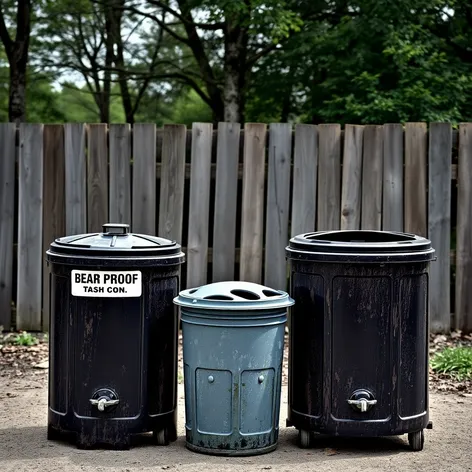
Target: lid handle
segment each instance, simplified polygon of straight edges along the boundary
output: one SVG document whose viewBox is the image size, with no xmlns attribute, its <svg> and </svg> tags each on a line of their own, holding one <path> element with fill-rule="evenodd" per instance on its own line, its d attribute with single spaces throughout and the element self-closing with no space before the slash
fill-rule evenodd
<svg viewBox="0 0 472 472">
<path fill-rule="evenodd" d="M 103 232 L 104 234 L 113 235 L 125 235 L 129 233 L 129 226 L 128 224 L 108 223 L 102 225 Z"/>
</svg>

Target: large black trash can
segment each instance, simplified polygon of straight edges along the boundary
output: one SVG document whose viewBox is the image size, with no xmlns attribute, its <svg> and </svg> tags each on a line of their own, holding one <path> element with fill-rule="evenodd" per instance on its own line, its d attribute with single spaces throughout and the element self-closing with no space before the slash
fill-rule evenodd
<svg viewBox="0 0 472 472">
<path fill-rule="evenodd" d="M 185 261 L 179 245 L 172 241 L 147 235 L 129 234 L 129 225 L 107 224 L 100 233 L 71 236 L 58 239 L 50 245 L 46 255 L 50 268 L 50 326 L 48 439 L 57 439 L 62 431 L 76 433 L 77 446 L 83 448 L 107 444 L 118 449 L 129 449 L 131 435 L 153 431 L 157 444 L 165 444 L 176 439 L 178 315 L 172 299 L 179 294 L 179 266 Z"/>
<path fill-rule="evenodd" d="M 290 323 L 289 388 L 289 403 L 287 425 L 299 429 L 300 446 L 310 446 L 310 432 L 349 436 L 382 436 L 409 433 L 409 443 L 414 450 L 422 450 L 424 439 L 423 430 L 428 424 L 428 265 L 435 255 L 429 240 L 411 234 L 375 231 L 333 231 L 302 234 L 291 239 L 285 251 L 291 267 L 290 276 L 291 295 L 295 301 Z"/>
</svg>

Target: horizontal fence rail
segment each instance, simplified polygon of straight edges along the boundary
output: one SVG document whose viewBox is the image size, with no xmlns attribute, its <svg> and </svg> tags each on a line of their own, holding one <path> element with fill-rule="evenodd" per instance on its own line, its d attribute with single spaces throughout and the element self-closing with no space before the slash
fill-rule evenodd
<svg viewBox="0 0 472 472">
<path fill-rule="evenodd" d="M 0 123 L 0 145 L 3 152 L 0 163 L 0 325 L 26 330 L 48 330 L 49 280 L 44 254 L 53 239 L 66 235 L 100 231 L 103 222 L 129 223 L 133 232 L 158 235 L 181 243 L 187 255 L 187 262 L 182 269 L 182 287 L 191 287 L 213 281 L 236 279 L 264 283 L 278 289 L 287 289 L 287 272 L 284 249 L 290 236 L 316 230 L 357 229 L 378 229 L 411 232 L 431 238 L 437 257 L 430 270 L 430 315 L 432 332 L 448 332 L 451 328 L 472 331 L 472 182 L 472 124 L 464 123 L 456 131 L 447 123 L 418 123 L 374 125 L 346 125 L 343 130 L 339 124 L 305 125 L 247 123 L 243 128 L 238 123 L 194 123 L 191 129 L 179 124 L 158 128 L 153 124 L 77 124 L 53 125 Z"/>
</svg>

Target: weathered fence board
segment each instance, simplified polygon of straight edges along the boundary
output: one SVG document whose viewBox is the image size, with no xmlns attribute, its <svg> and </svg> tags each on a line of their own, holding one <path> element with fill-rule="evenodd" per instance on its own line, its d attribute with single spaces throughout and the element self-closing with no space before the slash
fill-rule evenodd
<svg viewBox="0 0 472 472">
<path fill-rule="evenodd" d="M 310 125 L 298 124 L 295 128 L 294 161 L 293 186 L 292 211 L 291 220 L 291 235 L 294 236 L 307 232 L 314 231 L 316 218 L 316 204 L 318 156 L 318 130 L 316 125 Z"/>
<path fill-rule="evenodd" d="M 263 234 L 264 194 L 265 162 L 266 128 L 265 124 L 250 123 L 245 125 L 243 183 L 241 237 L 240 280 L 260 283 L 262 278 Z"/>
<path fill-rule="evenodd" d="M 382 226 L 382 194 L 383 172 L 383 131 L 382 126 L 374 125 L 367 125 L 364 130 L 363 162 L 362 181 L 362 209 L 361 228 L 367 230 L 381 230 Z"/>
<path fill-rule="evenodd" d="M 427 128 L 425 123 L 406 123 L 405 130 L 405 169 L 404 173 L 405 177 L 404 192 L 404 230 L 408 232 L 423 236 L 427 236 L 427 205 L 426 201 L 427 169 Z"/>
<path fill-rule="evenodd" d="M 131 149 L 130 124 L 110 124 L 109 131 L 109 172 L 110 176 L 109 181 L 110 189 L 109 194 L 110 198 L 109 203 L 109 219 L 111 223 L 131 224 L 131 176 L 130 171 Z"/>
<path fill-rule="evenodd" d="M 209 216 L 211 155 L 212 141 L 212 125 L 205 123 L 193 123 L 192 130 L 191 173 L 188 238 L 187 261 L 187 287 L 195 287 L 207 283 L 208 230 Z"/>
<path fill-rule="evenodd" d="M 133 164 L 132 231 L 136 233 L 156 235 L 156 129 L 155 124 L 142 123 L 144 124 L 135 124 L 133 130 Z"/>
<path fill-rule="evenodd" d="M 89 232 L 101 232 L 103 224 L 108 223 L 108 164 L 107 141 L 107 124 L 90 124 L 88 132 L 88 186 L 87 184 L 88 196 L 87 200 L 88 206 L 88 216 L 87 220 Z"/>
<path fill-rule="evenodd" d="M 238 124 L 221 123 L 215 132 L 210 124 L 198 124 L 191 131 L 182 125 L 167 125 L 157 131 L 154 124 L 120 125 L 46 125 L 41 140 L 33 142 L 35 129 L 22 124 L 21 139 L 13 124 L 0 126 L 0 144 L 4 150 L 0 169 L 0 324 L 10 325 L 12 301 L 18 307 L 19 321 L 17 328 L 41 329 L 41 305 L 43 329 L 48 329 L 49 282 L 44 253 L 53 238 L 100 229 L 102 222 L 133 223 L 132 231 L 158 234 L 183 243 L 187 258 L 182 286 L 237 278 L 285 288 L 287 274 L 284 248 L 290 235 L 319 230 L 361 228 L 407 231 L 430 236 L 438 259 L 431 265 L 430 276 L 431 329 L 438 332 L 448 331 L 451 326 L 449 280 L 450 264 L 457 262 L 455 325 L 465 332 L 472 331 L 472 297 L 468 286 L 472 273 L 472 239 L 470 235 L 472 196 L 472 124 L 461 125 L 460 131 L 452 132 L 450 125 L 417 123 L 376 126 L 346 126 L 342 133 L 339 125 L 271 125 L 269 137 L 265 124 L 246 124 L 244 131 Z M 20 190 L 19 241 L 14 226 L 17 222 L 15 191 L 16 184 Z M 451 231 L 456 228 L 457 207 L 457 252 L 450 250 Z M 20 154 L 20 182 L 15 181 L 15 154 Z M 42 181 L 29 184 L 39 176 L 34 165 L 42 168 Z M 19 245 L 18 276 L 14 249 Z M 28 325 L 21 324 L 26 305 Z M 25 241 L 31 231 L 35 238 L 33 244 Z M 37 268 L 37 273 L 30 275 L 31 264 Z M 454 164 L 459 147 L 459 164 Z M 44 161 L 37 159 L 44 150 Z"/>
<path fill-rule="evenodd" d="M 318 182 L 318 210 L 317 231 L 340 229 L 341 184 L 341 128 L 339 124 L 327 124 L 325 125 L 319 125 L 319 159 Z"/>
<path fill-rule="evenodd" d="M 291 162 L 292 134 L 291 125 L 282 123 L 270 124 L 269 137 L 268 168 L 268 189 L 266 213 L 265 269 L 264 283 L 273 288 L 281 290 L 287 290 L 287 271 L 285 257 L 285 249 L 289 235 L 288 227 L 289 215 L 290 182 Z"/>
<path fill-rule="evenodd" d="M 218 123 L 217 150 L 217 162 L 215 192 L 215 205 L 214 216 L 212 282 L 234 280 L 235 264 L 236 230 L 237 192 L 239 155 L 240 129 L 240 123 Z"/>
<path fill-rule="evenodd" d="M 183 213 L 184 197 L 185 169 L 186 131 L 185 125 L 165 125 L 163 131 L 162 158 L 160 196 L 159 219 L 159 236 L 175 240 L 180 243 L 182 239 Z"/>
<path fill-rule="evenodd" d="M 404 223 L 403 208 L 404 204 L 403 175 L 403 165 L 404 143 L 403 128 L 401 124 L 385 124 L 383 127 L 383 151 L 384 155 L 383 176 L 383 196 L 382 219 L 382 229 L 388 231 L 403 231 Z"/>
<path fill-rule="evenodd" d="M 429 237 L 436 252 L 437 260 L 430 266 L 430 327 L 432 332 L 447 332 L 450 328 L 450 247 L 451 223 L 451 168 L 452 128 L 450 124 L 444 123 L 431 123 L 429 133 L 429 172 L 428 195 L 429 209 L 428 213 Z"/>
<path fill-rule="evenodd" d="M 85 132 L 85 125 L 78 123 L 69 123 L 64 125 L 65 139 L 65 194 L 66 216 L 66 235 L 84 234 L 87 229 L 86 179 Z"/>
<path fill-rule="evenodd" d="M 17 292 L 17 306 L 16 327 L 20 330 L 39 330 L 41 325 L 42 308 L 41 304 L 42 288 L 41 278 L 42 270 L 42 229 L 43 167 L 43 124 L 27 124 L 21 123 L 20 127 L 19 172 L 19 207 L 18 230 L 18 269 Z"/>
<path fill-rule="evenodd" d="M 344 136 L 344 149 L 343 158 L 342 181 L 341 212 L 341 224 L 340 228 L 343 230 L 360 230 L 361 214 L 362 176 L 363 142 L 364 127 L 355 125 L 346 125 Z"/>
<path fill-rule="evenodd" d="M 43 249 L 42 253 L 43 267 L 43 279 L 42 328 L 45 332 L 49 330 L 49 270 L 45 256 L 51 242 L 58 238 L 66 235 L 65 206 L 65 164 L 64 141 L 64 127 L 61 125 L 45 125 L 43 133 L 44 151 L 43 160 Z"/>
<path fill-rule="evenodd" d="M 472 123 L 465 123 L 460 125 L 459 132 L 458 180 L 457 211 L 456 256 L 455 328 L 460 329 L 467 332 L 472 330 L 472 290 L 470 286 L 472 278 L 472 188 L 471 184 L 472 180 Z"/>
<path fill-rule="evenodd" d="M 15 211 L 14 199 L 15 187 L 15 124 L 11 123 L 0 123 L 0 147 L 2 151 L 0 158 L 0 326 L 7 330 L 11 328 L 12 285 L 13 253 L 14 219 Z"/>
</svg>

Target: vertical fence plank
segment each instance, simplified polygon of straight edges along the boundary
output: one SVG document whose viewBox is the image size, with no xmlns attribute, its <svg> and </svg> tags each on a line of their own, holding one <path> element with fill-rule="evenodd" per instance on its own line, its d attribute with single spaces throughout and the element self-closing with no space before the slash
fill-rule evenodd
<svg viewBox="0 0 472 472">
<path fill-rule="evenodd" d="M 49 270 L 44 255 L 50 244 L 54 240 L 59 237 L 65 236 L 66 231 L 65 212 L 65 164 L 64 141 L 64 129 L 63 125 L 45 125 L 43 139 L 44 146 L 43 187 L 43 249 L 42 253 L 43 265 L 43 313 L 42 326 L 44 331 L 48 331 L 49 327 Z"/>
<path fill-rule="evenodd" d="M 383 172 L 383 127 L 376 125 L 367 125 L 364 130 L 363 162 L 362 181 L 362 211 L 361 228 L 367 230 L 381 230 L 382 226 L 382 194 Z"/>
<path fill-rule="evenodd" d="M 88 196 L 87 200 L 88 206 L 88 217 L 87 219 L 89 232 L 98 232 L 102 230 L 102 225 L 108 222 L 108 163 L 107 140 L 107 124 L 90 124 L 88 132 Z"/>
<path fill-rule="evenodd" d="M 383 127 L 383 150 L 384 154 L 383 191 L 383 201 L 382 218 L 383 230 L 398 231 L 403 231 L 403 223 L 404 219 L 403 212 L 404 205 L 403 180 L 403 152 L 404 148 L 403 141 L 403 128 L 401 124 L 385 124 Z"/>
<path fill-rule="evenodd" d="M 15 213 L 14 196 L 15 190 L 15 124 L 11 123 L 0 123 L 0 147 L 2 151 L 0 158 L 0 324 L 5 330 L 9 330 L 11 326 L 11 321 L 13 254 L 14 215 Z"/>
<path fill-rule="evenodd" d="M 265 160 L 266 128 L 265 124 L 249 123 L 245 125 L 244 144 L 243 194 L 242 203 L 241 242 L 240 269 L 240 280 L 258 283 L 261 282 L 262 269 L 264 194 Z"/>
<path fill-rule="evenodd" d="M 356 230 L 360 229 L 361 213 L 361 194 L 362 188 L 361 184 L 362 172 L 362 151 L 364 128 L 363 126 L 347 125 L 345 127 L 342 179 L 341 216 L 341 230 Z"/>
<path fill-rule="evenodd" d="M 186 140 L 186 125 L 165 125 L 163 131 L 162 154 L 160 196 L 159 221 L 159 236 L 180 242 L 182 238 L 183 212 L 184 198 L 185 168 Z"/>
<path fill-rule="evenodd" d="M 430 266 L 430 327 L 432 332 L 448 332 L 451 326 L 450 307 L 450 244 L 451 222 L 451 171 L 452 127 L 447 123 L 431 123 L 429 133 L 429 206 L 428 218 L 429 228 L 429 237 L 436 252 L 437 261 Z"/>
<path fill-rule="evenodd" d="M 133 232 L 152 235 L 156 234 L 156 129 L 155 124 L 143 123 L 141 124 L 135 124 L 133 128 L 133 186 L 132 209 L 132 228 Z"/>
<path fill-rule="evenodd" d="M 456 299 L 455 307 L 455 328 L 468 332 L 472 331 L 472 291 L 470 287 L 470 282 L 472 279 L 472 188 L 471 184 L 472 180 L 472 123 L 465 123 L 460 125 L 459 132 L 458 181 L 457 210 L 456 261 L 456 291 L 455 295 Z"/>
<path fill-rule="evenodd" d="M 266 214 L 265 265 L 264 284 L 279 290 L 287 290 L 287 273 L 285 257 L 285 248 L 287 244 L 289 233 L 288 228 L 290 189 L 292 137 L 292 128 L 290 124 L 278 123 L 270 124 L 269 135 L 268 172 L 267 184 L 268 188 Z"/>
<path fill-rule="evenodd" d="M 407 123 L 405 129 L 405 176 L 404 193 L 405 197 L 404 208 L 404 227 L 406 232 L 412 233 L 423 236 L 427 236 L 427 215 L 426 192 L 427 179 L 426 178 L 427 156 L 427 129 L 425 123 Z"/>
<path fill-rule="evenodd" d="M 236 231 L 237 191 L 239 155 L 240 129 L 240 123 L 218 123 L 217 160 L 215 195 L 214 226 L 213 239 L 212 281 L 215 282 L 234 279 Z"/>
<path fill-rule="evenodd" d="M 294 161 L 293 188 L 292 206 L 291 233 L 292 237 L 315 229 L 318 156 L 318 127 L 314 125 L 297 124 L 295 128 Z"/>
<path fill-rule="evenodd" d="M 86 167 L 85 144 L 85 125 L 80 123 L 67 123 L 64 130 L 65 134 L 65 171 L 66 213 L 66 235 L 72 235 L 85 233 L 87 228 L 86 221 Z"/>
<path fill-rule="evenodd" d="M 18 269 L 17 292 L 17 329 L 37 331 L 41 330 L 41 305 L 42 287 L 41 283 L 42 265 L 42 229 L 43 169 L 43 124 L 27 124 L 21 123 L 20 128 L 19 178 L 19 206 L 18 229 Z"/>
<path fill-rule="evenodd" d="M 194 123 L 192 127 L 191 170 L 189 216 L 187 262 L 187 287 L 195 287 L 207 283 L 208 230 L 209 220 L 210 187 L 211 173 L 212 124 L 204 123 Z"/>
<path fill-rule="evenodd" d="M 318 126 L 319 132 L 319 160 L 318 183 L 318 211 L 317 230 L 321 231 L 326 230 L 336 230 L 340 228 L 341 186 L 341 181 L 340 177 L 341 169 L 341 128 L 339 124 L 324 124 Z"/>
<path fill-rule="evenodd" d="M 110 186 L 109 193 L 110 197 L 109 202 L 109 220 L 114 223 L 131 224 L 131 182 L 130 171 L 131 149 L 130 128 L 130 124 L 110 124 L 109 129 L 109 158 Z"/>
</svg>

